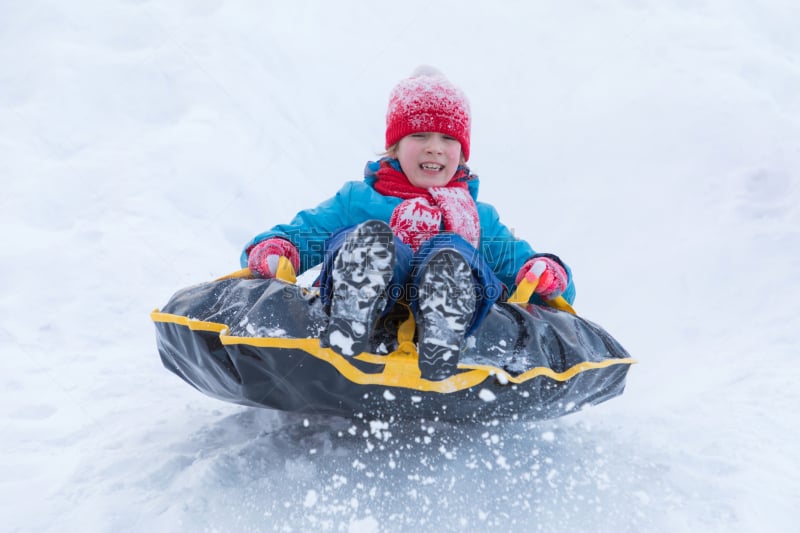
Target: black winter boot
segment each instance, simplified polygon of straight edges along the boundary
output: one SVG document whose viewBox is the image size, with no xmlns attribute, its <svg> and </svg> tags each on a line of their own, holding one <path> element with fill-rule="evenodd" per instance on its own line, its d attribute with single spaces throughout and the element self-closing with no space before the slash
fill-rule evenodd
<svg viewBox="0 0 800 533">
<path fill-rule="evenodd" d="M 352 356 L 367 351 L 374 327 L 387 303 L 386 288 L 393 275 L 395 260 L 395 249 L 394 238 L 391 228 L 384 222 L 377 220 L 371 220 L 361 224 L 352 232 L 348 234 L 335 259 L 332 273 L 333 287 L 329 325 L 323 336 L 323 343 L 341 355 Z"/>
<path fill-rule="evenodd" d="M 419 300 L 418 341 L 419 363 L 422 377 L 429 380 L 442 380 L 455 373 L 460 354 L 464 346 L 465 333 L 475 311 L 476 301 L 471 270 L 465 259 L 454 249 L 443 249 L 434 253 L 421 275 L 418 288 Z"/>
</svg>

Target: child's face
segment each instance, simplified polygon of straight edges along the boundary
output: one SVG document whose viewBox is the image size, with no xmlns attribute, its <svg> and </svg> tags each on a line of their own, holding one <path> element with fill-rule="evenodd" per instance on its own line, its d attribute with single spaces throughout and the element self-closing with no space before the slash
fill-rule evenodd
<svg viewBox="0 0 800 533">
<path fill-rule="evenodd" d="M 440 133 L 426 132 L 410 134 L 404 137 L 398 143 L 396 156 L 404 173 L 412 185 L 421 188 L 437 187 L 446 185 L 456 173 L 461 158 L 461 145 L 459 141 L 452 137 Z"/>
</svg>

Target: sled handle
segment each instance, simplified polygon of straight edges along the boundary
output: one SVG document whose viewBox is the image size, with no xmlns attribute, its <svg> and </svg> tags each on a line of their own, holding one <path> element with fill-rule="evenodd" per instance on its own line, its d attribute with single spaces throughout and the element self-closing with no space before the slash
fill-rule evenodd
<svg viewBox="0 0 800 533">
<path fill-rule="evenodd" d="M 279 260 L 276 274 L 275 278 L 290 284 L 295 284 L 297 280 L 295 271 L 292 265 L 290 260 L 284 256 L 280 256 Z"/>
<path fill-rule="evenodd" d="M 214 281 L 221 281 L 230 279 L 251 278 L 253 277 L 252 274 L 248 268 L 244 268 L 236 271 L 224 276 L 215 279 Z"/>
<path fill-rule="evenodd" d="M 552 299 L 546 301 L 547 305 L 556 309 L 567 312 L 573 315 L 577 315 L 577 312 L 575 310 L 564 297 L 560 295 Z"/>
<path fill-rule="evenodd" d="M 507 300 L 508 303 L 523 304 L 527 303 L 537 287 L 539 280 L 538 276 L 536 276 L 529 272 L 520 282 L 517 286 L 514 292 Z"/>
<path fill-rule="evenodd" d="M 279 259 L 275 278 L 290 284 L 295 284 L 297 280 L 295 271 L 289 259 L 283 256 L 282 255 Z M 253 278 L 252 272 L 247 267 L 217 279 L 214 281 L 220 281 L 230 279 Z"/>
<path fill-rule="evenodd" d="M 539 278 L 534 272 L 529 271 L 523 279 L 521 280 L 513 294 L 508 298 L 507 302 L 519 304 L 523 305 L 528 303 L 536 288 L 539 282 Z M 577 314 L 573 307 L 560 295 L 545 302 L 548 306 L 576 315 Z"/>
</svg>

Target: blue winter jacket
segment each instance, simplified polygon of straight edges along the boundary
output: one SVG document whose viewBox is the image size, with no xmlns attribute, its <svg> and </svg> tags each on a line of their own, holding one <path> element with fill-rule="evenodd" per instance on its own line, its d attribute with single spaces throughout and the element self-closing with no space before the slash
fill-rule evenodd
<svg viewBox="0 0 800 533">
<path fill-rule="evenodd" d="M 314 208 L 299 212 L 289 224 L 280 224 L 256 236 L 246 245 L 241 257 L 242 268 L 248 265 L 248 255 L 253 246 L 271 237 L 280 237 L 291 241 L 300 253 L 300 274 L 323 261 L 325 241 L 336 231 L 371 219 L 377 219 L 389 222 L 394 209 L 404 200 L 400 198 L 380 194 L 373 188 L 380 162 L 368 162 L 364 181 L 346 182 L 336 195 Z M 479 181 L 475 175 L 468 183 L 471 196 L 476 202 L 481 228 L 481 236 L 478 248 L 485 262 L 508 288 L 514 287 L 516 274 L 527 260 L 538 255 L 545 255 L 559 261 L 565 268 L 569 277 L 568 287 L 563 296 L 568 302 L 573 303 L 575 295 L 571 269 L 557 257 L 550 254 L 537 254 L 527 242 L 516 238 L 513 234 L 500 220 L 496 209 L 489 204 L 477 201 Z"/>
</svg>

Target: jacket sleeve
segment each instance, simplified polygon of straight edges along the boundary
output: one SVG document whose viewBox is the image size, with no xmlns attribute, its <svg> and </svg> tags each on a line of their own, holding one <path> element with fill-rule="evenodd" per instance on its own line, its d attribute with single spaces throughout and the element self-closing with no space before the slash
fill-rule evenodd
<svg viewBox="0 0 800 533">
<path fill-rule="evenodd" d="M 246 244 L 240 258 L 240 262 L 243 268 L 247 266 L 249 252 L 256 244 L 272 237 L 279 237 L 290 241 L 298 250 L 300 257 L 300 267 L 299 274 L 322 262 L 324 255 L 324 243 L 335 231 L 356 223 L 352 215 L 351 202 L 353 197 L 352 190 L 355 182 L 348 182 L 339 190 L 335 196 L 323 202 L 314 208 L 301 211 L 287 224 L 279 224 L 267 231 L 257 235 Z"/>
<path fill-rule="evenodd" d="M 574 302 L 576 292 L 570 267 L 557 256 L 551 254 L 537 253 L 526 241 L 516 238 L 511 230 L 500 221 L 499 216 L 495 208 L 489 204 L 479 203 L 478 208 L 481 225 L 481 237 L 480 250 L 484 259 L 503 283 L 509 288 L 514 288 L 516 275 L 527 260 L 537 256 L 546 256 L 558 261 L 564 268 L 568 276 L 568 284 L 563 296 L 570 304 Z M 535 303 L 542 303 L 536 295 L 531 299 Z"/>
<path fill-rule="evenodd" d="M 382 196 L 363 182 L 351 181 L 344 184 L 335 195 L 314 208 L 301 211 L 287 224 L 279 224 L 266 231 L 255 236 L 246 244 L 240 258 L 242 268 L 247 267 L 247 258 L 254 245 L 271 237 L 279 237 L 287 240 L 294 244 L 300 254 L 300 274 L 323 261 L 325 254 L 325 243 L 332 234 L 340 230 L 370 219 L 375 218 L 388 221 L 393 208 L 392 200 Z"/>
</svg>

